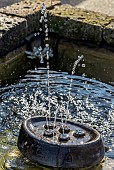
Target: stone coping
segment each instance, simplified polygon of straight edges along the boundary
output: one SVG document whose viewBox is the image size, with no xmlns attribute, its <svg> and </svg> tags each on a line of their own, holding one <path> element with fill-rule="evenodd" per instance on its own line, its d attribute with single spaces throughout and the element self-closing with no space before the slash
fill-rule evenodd
<svg viewBox="0 0 114 170">
<path fill-rule="evenodd" d="M 23 18 L 21 18 L 14 16 L 13 17 L 10 15 L 7 16 L 6 14 L 0 14 L 1 23 L 0 24 L 0 57 L 3 53 L 4 54 L 9 51 L 13 50 L 13 48 L 18 46 L 21 42 L 23 38 L 26 34 L 26 20 Z"/>
<path fill-rule="evenodd" d="M 101 44 L 105 44 L 114 47 L 114 17 L 108 16 L 109 15 L 94 12 L 80 9 L 69 5 L 60 5 L 62 6 L 57 6 L 53 9 L 49 11 L 51 17 L 50 21 L 51 26 L 51 30 L 69 38 L 73 38 L 78 40 L 82 40 L 99 45 Z"/>
<path fill-rule="evenodd" d="M 13 49 L 18 47 L 18 45 L 22 44 L 25 37 L 29 34 L 33 32 L 38 30 L 39 26 L 39 22 L 41 6 L 42 3 L 45 2 L 47 9 L 51 8 L 58 4 L 60 4 L 60 1 L 56 1 L 56 0 L 51 5 L 48 0 L 28 0 L 24 0 L 9 6 L 1 8 L 0 9 L 0 43 L 0 57 L 4 55 Z"/>
<path fill-rule="evenodd" d="M 0 56 L 1 56 L 15 48 L 23 42 L 24 38 L 25 37 L 29 34 L 38 30 L 39 28 L 39 22 L 41 5 L 44 1 L 45 2 L 49 15 L 49 30 L 50 32 L 54 32 L 60 35 L 65 37 L 83 41 L 98 45 L 100 45 L 104 44 L 109 46 L 113 48 L 114 46 L 114 17 L 109 16 L 105 14 L 98 13 L 77 8 L 78 7 L 67 5 L 61 5 L 60 1 L 58 1 L 54 0 L 52 6 L 48 0 L 24 0 L 22 1 L 6 7 L 0 8 L 0 22 L 1 20 L 0 27 Z"/>
</svg>

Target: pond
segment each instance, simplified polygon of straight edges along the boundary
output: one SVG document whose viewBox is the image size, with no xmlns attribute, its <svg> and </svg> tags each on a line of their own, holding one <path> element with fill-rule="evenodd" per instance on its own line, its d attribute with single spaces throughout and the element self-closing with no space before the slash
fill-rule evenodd
<svg viewBox="0 0 114 170">
<path fill-rule="evenodd" d="M 108 50 L 97 48 L 99 47 L 88 46 L 66 39 L 60 39 L 58 50 L 58 56 L 54 56 L 53 58 L 50 58 L 50 78 L 51 113 L 52 117 L 57 106 L 57 98 L 61 99 L 60 100 L 61 106 L 61 112 L 65 111 L 67 101 L 69 100 L 69 112 L 68 119 L 74 121 L 80 122 L 86 125 L 91 126 L 96 129 L 102 134 L 104 141 L 105 145 L 109 148 L 105 155 L 108 157 L 114 159 L 114 85 L 114 53 Z M 27 59 L 24 53 L 25 47 L 22 47 L 6 57 L 1 59 L 0 64 L 0 79 L 1 83 L 0 92 L 0 139 L 0 165 L 1 169 L 14 169 L 18 170 L 25 169 L 29 170 L 30 169 L 47 169 L 44 167 L 36 166 L 31 163 L 25 158 L 20 153 L 17 148 L 17 140 L 20 127 L 23 120 L 27 118 L 35 115 L 39 116 L 41 115 L 45 116 L 48 107 L 47 104 L 48 99 L 47 94 L 47 72 L 46 63 L 40 64 L 38 60 L 33 60 Z M 84 59 L 79 63 L 75 71 L 75 75 L 71 75 L 73 64 L 78 58 L 78 56 L 84 55 Z M 68 99 L 69 90 L 70 86 L 71 80 L 72 78 L 72 85 L 70 91 L 70 98 Z M 99 166 L 95 170 L 100 170 L 103 168 Z M 56 116 L 60 117 L 59 112 Z"/>
</svg>

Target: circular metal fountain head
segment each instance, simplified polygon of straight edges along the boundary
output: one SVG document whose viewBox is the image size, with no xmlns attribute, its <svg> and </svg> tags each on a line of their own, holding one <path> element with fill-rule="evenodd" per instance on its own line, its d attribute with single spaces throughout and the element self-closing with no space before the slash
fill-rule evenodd
<svg viewBox="0 0 114 170">
<path fill-rule="evenodd" d="M 84 137 L 85 135 L 85 131 L 83 130 L 76 130 L 73 132 L 73 136 L 78 137 Z"/>
<path fill-rule="evenodd" d="M 48 129 L 44 131 L 44 136 L 48 137 L 52 137 L 56 135 L 57 134 L 53 131 L 55 130 L 49 129 Z"/>
<path fill-rule="evenodd" d="M 18 147 L 22 154 L 35 163 L 47 166 L 59 168 L 78 168 L 76 169 L 91 167 L 97 164 L 101 161 L 104 156 L 104 147 L 102 139 L 99 133 L 95 130 L 78 123 L 76 123 L 69 121 L 63 126 L 63 124 L 60 119 L 56 119 L 56 126 L 53 126 L 53 128 L 46 127 L 46 122 L 45 117 L 33 117 L 28 119 L 23 122 L 21 127 L 20 132 L 18 139 Z M 52 117 L 49 123 L 50 123 L 50 126 L 54 120 Z M 66 133 L 62 128 L 66 129 Z"/>
<path fill-rule="evenodd" d="M 52 129 L 56 128 L 56 124 L 55 126 L 54 123 L 50 121 L 49 123 L 44 125 L 44 128 L 47 129 Z"/>
<path fill-rule="evenodd" d="M 60 133 L 69 133 L 70 131 L 70 130 L 69 126 L 65 125 L 62 125 L 59 130 Z"/>
<path fill-rule="evenodd" d="M 69 135 L 64 133 L 63 135 L 63 133 L 59 135 L 58 140 L 61 142 L 68 142 L 66 141 L 70 140 L 70 136 Z"/>
</svg>

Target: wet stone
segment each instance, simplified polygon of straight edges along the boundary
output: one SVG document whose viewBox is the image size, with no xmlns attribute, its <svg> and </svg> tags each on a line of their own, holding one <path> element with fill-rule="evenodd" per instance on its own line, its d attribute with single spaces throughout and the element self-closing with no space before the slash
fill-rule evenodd
<svg viewBox="0 0 114 170">
<path fill-rule="evenodd" d="M 114 46 L 114 22 L 113 24 L 114 17 L 108 16 L 107 15 L 94 12 L 80 9 L 75 6 L 65 5 L 60 5 L 60 1 L 55 1 L 57 0 L 52 1 L 52 4 L 53 8 L 51 8 L 51 1 L 35 0 L 34 1 L 28 0 L 23 0 L 23 1 L 1 8 L 0 9 L 0 21 L 2 21 L 0 24 L 0 49 L 2 46 L 2 51 L 8 51 L 7 46 L 11 51 L 13 46 L 12 39 L 14 42 L 15 38 L 17 40 L 13 43 L 19 45 L 20 41 L 19 39 L 21 39 L 23 34 L 23 40 L 26 35 L 26 34 L 30 34 L 31 32 L 38 31 L 39 29 L 39 24 L 41 5 L 44 1 L 48 10 L 49 26 L 49 31 L 57 33 L 61 36 L 78 40 L 80 41 L 80 40 L 91 43 L 99 45 L 103 43 L 107 44 L 110 46 Z M 12 29 L 16 30 L 16 38 L 15 36 L 13 37 L 13 33 L 10 33 L 10 30 L 14 30 Z M 10 40 L 11 38 L 11 44 L 7 44 L 6 42 Z M 14 21 L 13 22 L 9 20 L 10 17 L 14 19 Z M 6 17 L 4 22 L 3 19 L 2 15 Z M 15 21 L 16 16 L 18 18 L 18 22 L 17 20 L 17 18 Z M 19 33 L 21 29 L 22 33 Z M 4 39 L 3 37 L 4 33 L 5 35 Z M 7 36 L 11 34 L 12 36 Z M 17 21 L 18 23 L 17 25 L 16 23 Z M 22 30 L 22 26 L 23 24 L 23 28 Z M 7 17 L 5 16 L 6 13 Z"/>
<path fill-rule="evenodd" d="M 17 44 L 21 44 L 24 36 L 26 35 L 26 20 L 23 18 L 19 18 L 15 16 L 6 15 L 4 14 L 0 14 L 0 22 L 1 20 L 0 27 L 0 56 L 6 52 L 7 52 L 12 49 L 16 48 L 19 45 Z"/>
<path fill-rule="evenodd" d="M 0 24 L 0 55 L 3 55 L 9 51 L 10 51 L 16 47 L 16 45 L 20 45 L 22 38 L 24 41 L 25 36 L 35 31 L 38 31 L 39 29 L 39 23 L 41 6 L 44 1 L 38 0 L 30 1 L 32 0 L 23 0 L 23 1 L 1 8 L 0 9 L 0 21 L 2 21 Z M 45 3 L 47 8 L 51 8 L 51 5 L 49 1 L 47 0 Z M 52 6 L 53 6 L 60 3 L 60 1 L 53 1 Z M 14 33 L 15 31 L 15 35 Z"/>
<path fill-rule="evenodd" d="M 110 22 L 113 18 L 113 17 L 105 15 L 105 14 L 102 15 L 101 13 L 90 11 L 82 9 L 80 9 L 74 6 L 75 7 L 68 5 L 60 5 L 62 6 L 57 6 L 49 12 L 51 12 L 51 13 L 56 15 L 60 15 L 64 17 L 66 16 L 67 18 L 69 15 L 69 18 L 78 20 L 86 22 L 92 24 L 100 25 L 101 26 L 105 26 L 105 25 L 110 23 Z"/>
</svg>

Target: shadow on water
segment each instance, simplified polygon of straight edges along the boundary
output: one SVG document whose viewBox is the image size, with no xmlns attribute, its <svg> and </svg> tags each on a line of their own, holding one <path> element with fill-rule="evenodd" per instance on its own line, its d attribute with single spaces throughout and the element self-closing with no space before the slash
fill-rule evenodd
<svg viewBox="0 0 114 170">
<path fill-rule="evenodd" d="M 50 58 L 50 66 L 51 104 L 51 113 L 53 117 L 53 115 L 57 105 L 57 96 L 61 99 L 62 106 L 66 108 L 65 104 L 68 97 L 67 97 L 69 90 L 69 86 L 71 78 L 73 78 L 73 82 L 72 86 L 70 103 L 69 108 L 70 113 L 68 118 L 74 121 L 80 122 L 87 125 L 97 129 L 102 135 L 106 146 L 108 146 L 109 150 L 106 154 L 110 158 L 114 159 L 114 87 L 109 84 L 114 84 L 114 60 L 113 53 L 109 51 L 102 49 L 90 47 L 86 47 L 83 45 L 77 44 L 68 40 L 61 39 L 59 45 L 59 56 L 55 58 Z M 0 136 L 0 166 L 4 169 L 18 169 L 16 170 L 24 169 L 28 170 L 43 169 L 52 169 L 50 168 L 40 167 L 36 167 L 25 158 L 23 158 L 17 148 L 17 140 L 18 134 L 20 127 L 22 121 L 28 117 L 36 115 L 40 115 L 45 116 L 46 114 L 48 97 L 47 99 L 47 71 L 45 67 L 46 63 L 45 62 L 43 66 L 39 64 L 38 60 L 30 60 L 25 57 L 24 53 L 25 47 L 22 47 L 13 54 L 6 57 L 1 59 L 0 70 L 1 87 L 0 90 Z M 81 61 L 76 70 L 76 75 L 71 76 L 71 72 L 74 61 L 82 54 L 84 55 L 84 61 Z M 96 167 L 90 170 L 102 170 L 102 164 Z M 16 56 L 12 58 L 12 55 Z M 60 117 L 59 113 L 57 116 Z"/>
</svg>

